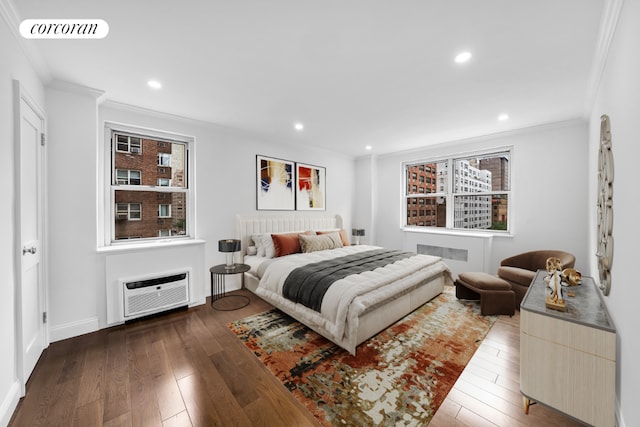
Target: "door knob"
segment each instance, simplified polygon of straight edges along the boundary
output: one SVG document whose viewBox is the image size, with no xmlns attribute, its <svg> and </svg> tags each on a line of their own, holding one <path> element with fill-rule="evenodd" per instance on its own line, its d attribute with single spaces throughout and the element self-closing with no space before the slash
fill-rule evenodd
<svg viewBox="0 0 640 427">
<path fill-rule="evenodd" d="M 25 247 L 24 246 L 22 252 L 23 254 L 24 255 L 28 253 L 33 254 L 35 254 L 37 250 L 35 246 L 33 246 L 29 248 Z"/>
</svg>

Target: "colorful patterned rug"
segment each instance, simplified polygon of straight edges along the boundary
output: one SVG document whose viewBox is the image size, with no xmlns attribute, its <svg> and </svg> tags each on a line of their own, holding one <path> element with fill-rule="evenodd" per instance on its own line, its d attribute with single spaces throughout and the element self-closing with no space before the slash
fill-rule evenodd
<svg viewBox="0 0 640 427">
<path fill-rule="evenodd" d="M 478 303 L 458 301 L 450 291 L 446 291 L 403 319 L 357 347 L 355 357 L 278 310 L 270 310 L 227 325 L 268 368 L 314 415 L 323 425 L 372 426 L 410 425 L 423 426 L 427 425 L 496 319 L 480 316 Z"/>
</svg>

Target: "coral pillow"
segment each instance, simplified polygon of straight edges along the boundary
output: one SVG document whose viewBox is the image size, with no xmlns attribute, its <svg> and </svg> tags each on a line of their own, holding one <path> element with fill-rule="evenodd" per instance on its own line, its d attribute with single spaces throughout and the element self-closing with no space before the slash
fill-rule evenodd
<svg viewBox="0 0 640 427">
<path fill-rule="evenodd" d="M 275 250 L 275 257 L 278 257 L 302 252 L 298 236 L 301 233 L 290 233 L 286 234 L 271 234 Z"/>
</svg>

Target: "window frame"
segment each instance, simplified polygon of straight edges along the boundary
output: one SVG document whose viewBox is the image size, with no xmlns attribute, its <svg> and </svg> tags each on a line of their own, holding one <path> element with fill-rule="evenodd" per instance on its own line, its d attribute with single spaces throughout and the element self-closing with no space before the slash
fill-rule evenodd
<svg viewBox="0 0 640 427">
<path fill-rule="evenodd" d="M 464 234 L 483 233 L 499 236 L 512 236 L 514 231 L 514 215 L 513 211 L 514 189 L 514 146 L 503 146 L 479 150 L 435 156 L 424 159 L 410 160 L 402 162 L 402 207 L 401 228 L 405 231 L 431 232 Z M 465 160 L 476 157 L 484 157 L 499 156 L 505 153 L 509 158 L 508 181 L 508 190 L 500 190 L 484 192 L 454 191 L 456 161 Z M 476 228 L 464 228 L 455 226 L 455 208 L 456 198 L 472 196 L 506 196 L 508 202 L 507 215 L 507 225 L 505 230 Z M 436 175 L 436 193 L 408 193 L 408 181 L 409 167 L 417 165 L 446 163 L 447 171 L 453 171 L 447 174 L 447 181 L 444 189 L 440 188 L 439 177 Z M 410 199 L 419 200 L 444 198 L 446 207 L 446 225 L 442 227 L 430 225 L 411 225 L 407 224 L 409 209 L 416 209 L 416 205 L 421 207 L 420 203 L 409 205 Z M 493 210 L 493 205 L 490 201 L 489 213 L 491 217 Z M 430 204 L 424 203 L 425 210 L 430 210 Z"/>
<path fill-rule="evenodd" d="M 195 138 L 191 136 L 119 123 L 105 121 L 102 142 L 101 158 L 100 189 L 102 204 L 98 220 L 102 233 L 103 238 L 98 243 L 98 248 L 152 244 L 162 241 L 174 241 L 194 240 L 196 235 L 195 224 L 195 171 L 194 167 L 195 145 Z M 171 193 L 184 193 L 184 198 L 181 207 L 185 214 L 184 220 L 185 224 L 184 234 L 167 236 L 147 237 L 115 240 L 117 206 L 115 199 L 116 190 L 131 191 L 165 193 L 171 197 Z M 115 134 L 124 134 L 130 137 L 140 138 L 140 153 L 132 153 L 143 155 L 143 139 L 147 138 L 162 142 L 183 144 L 185 149 L 184 158 L 185 166 L 184 187 L 172 187 L 172 179 L 169 186 L 160 186 L 157 181 L 152 185 L 144 185 L 143 174 L 140 170 L 140 185 L 124 185 L 116 183 L 115 153 L 130 153 L 130 151 L 119 150 Z M 159 219 L 169 219 L 173 217 L 159 217 Z M 128 170 L 123 167 L 117 170 Z M 159 214 L 158 207 L 155 214 Z"/>
</svg>

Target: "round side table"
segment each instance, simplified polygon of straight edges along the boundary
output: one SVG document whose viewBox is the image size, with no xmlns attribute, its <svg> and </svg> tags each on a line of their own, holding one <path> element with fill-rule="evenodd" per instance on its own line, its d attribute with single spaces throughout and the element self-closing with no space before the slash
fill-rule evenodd
<svg viewBox="0 0 640 427">
<path fill-rule="evenodd" d="M 250 270 L 250 266 L 245 264 L 235 264 L 234 269 L 230 269 L 224 264 L 223 264 L 210 267 L 211 279 L 211 305 L 214 309 L 222 311 L 230 311 L 239 309 L 245 307 L 250 303 L 250 299 L 244 295 L 227 295 L 226 291 L 225 276 L 232 274 L 242 274 L 242 289 L 244 286 L 244 273 Z M 225 307 L 217 307 L 216 302 L 224 299 L 230 299 L 239 300 L 238 304 L 229 308 Z"/>
</svg>

